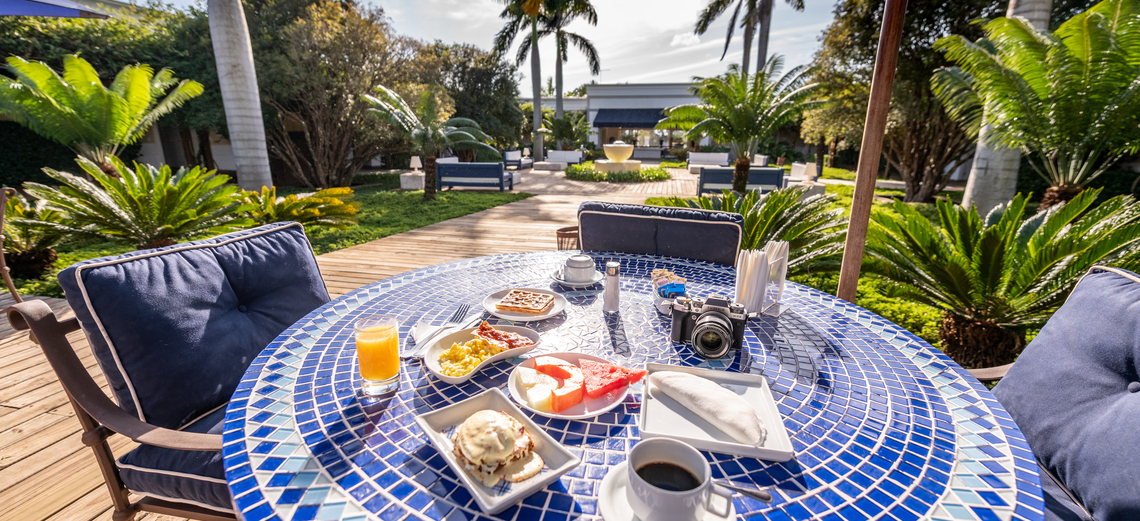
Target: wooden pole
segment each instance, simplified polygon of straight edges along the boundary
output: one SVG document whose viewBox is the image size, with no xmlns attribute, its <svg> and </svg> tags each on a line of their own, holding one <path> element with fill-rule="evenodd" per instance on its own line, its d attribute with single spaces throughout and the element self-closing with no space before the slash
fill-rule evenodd
<svg viewBox="0 0 1140 521">
<path fill-rule="evenodd" d="M 869 98 L 869 103 L 858 166 L 838 289 L 838 297 L 851 302 L 855 300 L 878 169 L 889 109 L 889 105 L 901 40 L 907 0 L 886 0 L 885 9 Z"/>
</svg>

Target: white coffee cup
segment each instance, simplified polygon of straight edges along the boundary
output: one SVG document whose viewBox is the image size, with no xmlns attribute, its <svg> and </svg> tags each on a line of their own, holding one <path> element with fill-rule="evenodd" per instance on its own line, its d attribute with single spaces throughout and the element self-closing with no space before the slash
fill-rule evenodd
<svg viewBox="0 0 1140 521">
<path fill-rule="evenodd" d="M 705 519 L 707 511 L 722 518 L 727 518 L 731 510 L 732 492 L 711 482 L 711 469 L 704 457 L 694 448 L 686 443 L 666 438 L 654 438 L 639 441 L 629 454 L 627 469 L 628 482 L 627 499 L 638 519 L 657 521 L 689 521 Z M 650 484 L 637 471 L 652 463 L 665 463 L 677 466 L 692 474 L 699 484 L 694 488 L 682 491 L 672 491 Z M 713 498 L 722 498 L 718 502 Z"/>
<path fill-rule="evenodd" d="M 577 283 L 592 282 L 596 273 L 594 259 L 588 255 L 580 254 L 576 254 L 568 258 L 565 262 L 563 270 L 564 281 Z"/>
</svg>

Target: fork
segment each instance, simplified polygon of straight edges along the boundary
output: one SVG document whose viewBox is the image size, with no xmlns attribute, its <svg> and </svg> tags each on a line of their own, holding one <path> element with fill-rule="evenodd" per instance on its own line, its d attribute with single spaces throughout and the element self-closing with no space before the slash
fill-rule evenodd
<svg viewBox="0 0 1140 521">
<path fill-rule="evenodd" d="M 462 304 L 438 329 L 423 339 L 415 339 L 416 345 L 415 350 L 409 353 L 405 353 L 402 357 L 409 358 L 419 357 L 425 351 L 431 340 L 444 330 L 450 326 L 460 324 L 463 319 L 470 310 L 470 305 L 466 304 Z"/>
</svg>

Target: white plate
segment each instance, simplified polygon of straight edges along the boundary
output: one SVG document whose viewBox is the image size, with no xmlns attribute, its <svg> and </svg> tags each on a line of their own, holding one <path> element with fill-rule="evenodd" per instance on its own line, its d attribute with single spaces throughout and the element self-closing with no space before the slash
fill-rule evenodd
<svg viewBox="0 0 1140 521">
<path fill-rule="evenodd" d="M 756 409 L 768 434 L 763 445 L 758 447 L 741 444 L 665 394 L 647 383 L 643 394 L 639 428 L 642 438 L 666 437 L 685 442 L 701 450 L 782 462 L 790 460 L 794 454 L 790 439 L 765 378 L 759 375 L 719 371 L 652 363 L 647 363 L 648 375 L 658 371 L 674 371 L 688 373 L 705 378 L 733 391 L 740 395 Z"/>
<path fill-rule="evenodd" d="M 629 462 L 621 462 L 610 470 L 602 480 L 598 494 L 598 505 L 602 516 L 605 521 L 633 521 L 638 520 L 627 498 L 628 480 L 627 467 Z M 722 518 L 711 512 L 706 511 L 703 521 L 717 521 L 736 518 L 735 506 L 729 501 L 729 516 Z"/>
<path fill-rule="evenodd" d="M 516 322 L 522 322 L 543 320 L 557 315 L 563 311 L 568 304 L 568 301 L 558 293 L 548 290 L 532 288 L 509 288 L 488 295 L 483 301 L 483 306 L 486 311 L 499 318 Z M 553 295 L 555 298 L 554 303 L 548 311 L 542 314 L 533 314 L 505 311 L 501 311 L 496 308 L 497 303 L 513 289 L 518 289 L 538 293 Z"/>
<path fill-rule="evenodd" d="M 433 445 L 475 498 L 484 513 L 496 514 L 540 490 L 580 464 L 581 460 L 556 441 L 516 407 L 498 388 L 492 388 L 470 398 L 446 407 L 416 416 L 416 422 Z M 452 453 L 453 444 L 443 433 L 460 424 L 473 414 L 483 410 L 493 410 L 502 412 L 521 422 L 535 444 L 534 451 L 544 459 L 544 469 L 537 475 L 518 483 L 508 483 L 504 480 L 490 488 L 478 481 L 459 465 Z"/>
<path fill-rule="evenodd" d="M 499 360 L 516 357 L 532 350 L 540 343 L 540 336 L 538 332 L 524 327 L 503 325 L 495 325 L 494 328 L 502 331 L 520 334 L 534 341 L 534 345 L 507 350 L 485 360 L 470 372 L 463 376 L 456 377 L 444 375 L 438 357 L 455 343 L 464 343 L 475 338 L 472 333 L 478 327 L 459 330 L 441 337 L 432 340 L 425 352 L 422 363 L 439 379 L 450 384 L 457 384 L 465 382 L 489 364 Z"/>
<path fill-rule="evenodd" d="M 518 367 L 534 368 L 534 358 L 530 358 L 519 364 L 512 372 L 508 380 L 508 387 L 512 398 L 523 408 L 542 416 L 559 419 L 572 420 L 591 418 L 614 409 L 623 402 L 628 392 L 628 386 L 594 399 L 585 396 L 582 402 L 559 413 L 534 409 L 529 406 L 518 383 Z M 610 364 L 608 360 L 593 355 L 571 352 L 560 352 L 538 355 L 555 357 L 578 365 L 580 359 L 585 359 Z"/>
<path fill-rule="evenodd" d="M 560 284 L 573 288 L 585 288 L 596 284 L 600 282 L 604 279 L 604 275 L 602 272 L 595 270 L 591 281 L 585 282 L 573 282 L 565 280 L 562 278 L 563 271 L 560 269 L 555 271 L 551 274 L 551 278 Z"/>
</svg>

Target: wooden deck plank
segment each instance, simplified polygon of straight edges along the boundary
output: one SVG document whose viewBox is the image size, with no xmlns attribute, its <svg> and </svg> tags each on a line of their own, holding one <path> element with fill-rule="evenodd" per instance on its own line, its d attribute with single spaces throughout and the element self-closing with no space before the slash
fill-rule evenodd
<svg viewBox="0 0 1140 521">
<path fill-rule="evenodd" d="M 0 521 L 83 521 L 111 519 L 111 503 L 90 449 L 79 443 L 80 428 L 70 404 L 38 346 L 30 342 L 26 332 L 15 332 L 5 320 L 0 319 L 0 506 Z M 633 184 L 604 184 L 565 180 L 561 173 L 526 172 L 518 190 L 533 193 L 533 197 L 320 256 L 317 261 L 330 293 L 335 297 L 384 278 L 442 262 L 493 254 L 556 249 L 555 229 L 576 225 L 576 210 L 583 201 L 594 200 L 640 204 L 649 195 L 688 195 L 696 190 L 696 177 L 674 169 L 674 179 L 665 182 Z M 69 335 L 79 357 L 106 393 L 108 386 L 81 331 Z M 30 297 L 45 300 L 61 318 L 73 317 L 64 300 Z M 135 445 L 120 435 L 110 440 L 114 453 L 120 456 Z M 137 521 L 178 521 L 174 517 L 151 514 L 137 516 Z M 15 302 L 6 294 L 1 294 L 0 309 Z"/>
</svg>

